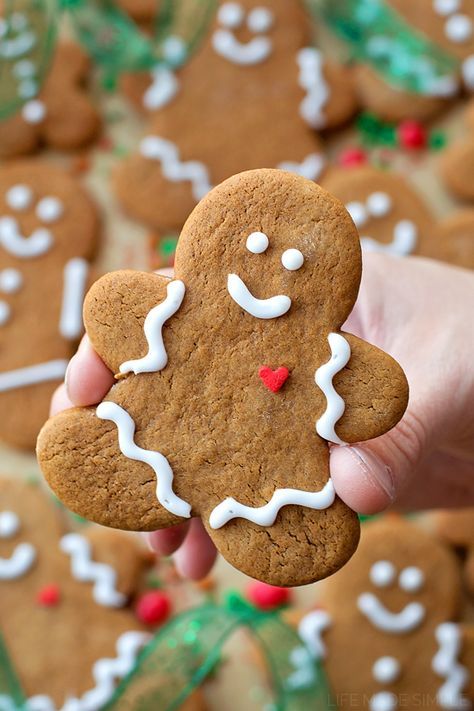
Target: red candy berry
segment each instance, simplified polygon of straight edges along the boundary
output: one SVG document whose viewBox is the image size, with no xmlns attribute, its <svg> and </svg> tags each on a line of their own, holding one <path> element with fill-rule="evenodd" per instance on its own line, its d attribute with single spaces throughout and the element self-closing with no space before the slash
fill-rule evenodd
<svg viewBox="0 0 474 711">
<path fill-rule="evenodd" d="M 39 605 L 46 607 L 54 607 L 59 603 L 60 599 L 60 591 L 58 586 L 54 584 L 44 586 L 38 593 L 37 596 L 37 601 Z"/>
<path fill-rule="evenodd" d="M 355 167 L 367 163 L 367 155 L 365 151 L 361 148 L 355 147 L 345 149 L 340 155 L 339 158 L 339 164 L 343 167 Z"/>
<path fill-rule="evenodd" d="M 405 120 L 399 124 L 398 130 L 399 142 L 404 148 L 413 149 L 422 149 L 426 144 L 427 138 L 425 128 L 419 122 L 412 120 Z"/>
<path fill-rule="evenodd" d="M 291 589 L 274 586 L 258 581 L 256 581 L 249 584 L 247 590 L 248 599 L 258 608 L 264 610 L 270 610 L 276 608 L 289 602 L 291 595 Z"/>
<path fill-rule="evenodd" d="M 164 622 L 169 616 L 171 609 L 171 604 L 169 599 L 162 591 L 154 590 L 143 594 L 138 601 L 136 608 L 136 615 L 141 622 L 148 625 L 155 626 Z"/>
</svg>

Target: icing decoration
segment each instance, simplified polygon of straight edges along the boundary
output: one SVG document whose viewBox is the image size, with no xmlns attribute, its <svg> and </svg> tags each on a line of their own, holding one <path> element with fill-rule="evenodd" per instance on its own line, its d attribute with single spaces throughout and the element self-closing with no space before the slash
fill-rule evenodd
<svg viewBox="0 0 474 711">
<path fill-rule="evenodd" d="M 148 354 L 142 358 L 127 361 L 120 365 L 120 373 L 124 374 L 131 372 L 135 374 L 157 372 L 163 369 L 167 365 L 168 357 L 164 346 L 162 329 L 165 322 L 179 310 L 185 295 L 185 284 L 180 280 L 172 280 L 167 285 L 167 295 L 164 301 L 151 309 L 146 318 L 143 327 L 148 346 Z"/>
<path fill-rule="evenodd" d="M 93 596 L 96 603 L 106 607 L 122 607 L 126 602 L 126 596 L 116 590 L 117 578 L 116 572 L 111 566 L 104 563 L 98 563 L 92 560 L 91 546 L 88 540 L 79 534 L 70 533 L 63 536 L 60 541 L 60 549 L 71 557 L 71 572 L 74 578 L 82 582 L 94 582 Z"/>
<path fill-rule="evenodd" d="M 384 192 L 379 191 L 370 194 L 366 201 L 367 210 L 372 217 L 382 217 L 387 215 L 390 211 L 392 205 L 390 196 Z"/>
<path fill-rule="evenodd" d="M 217 16 L 218 22 L 223 26 L 229 29 L 236 29 L 242 25 L 244 18 L 244 11 L 241 5 L 236 2 L 225 2 L 219 9 Z"/>
<path fill-rule="evenodd" d="M 423 572 L 417 567 L 406 567 L 400 574 L 399 579 L 399 584 L 402 589 L 408 592 L 418 592 L 423 586 L 425 578 Z"/>
<path fill-rule="evenodd" d="M 257 231 L 250 234 L 247 239 L 246 244 L 247 249 L 254 254 L 260 254 L 266 251 L 269 245 L 269 240 L 266 234 L 262 232 Z"/>
<path fill-rule="evenodd" d="M 290 271 L 295 271 L 301 268 L 304 262 L 304 256 L 298 249 L 290 248 L 283 253 L 281 259 L 282 264 L 284 268 Z"/>
<path fill-rule="evenodd" d="M 394 711 L 397 709 L 398 705 L 397 697 L 393 693 L 389 692 L 380 692 L 371 697 L 369 704 L 370 711 Z"/>
<path fill-rule="evenodd" d="M 212 45 L 217 54 L 231 62 L 243 66 L 255 65 L 262 62 L 270 56 L 272 49 L 272 44 L 268 37 L 261 36 L 255 37 L 247 43 L 239 43 L 233 31 L 242 25 L 244 18 L 243 8 L 237 3 L 225 3 L 218 12 L 218 20 L 222 27 L 216 30 L 212 37 Z M 247 26 L 250 31 L 256 33 L 263 33 L 269 30 L 273 23 L 273 14 L 270 9 L 263 7 L 256 7 L 249 14 L 247 18 Z"/>
<path fill-rule="evenodd" d="M 32 124 L 37 124 L 42 122 L 46 116 L 46 109 L 45 104 L 41 101 L 37 99 L 32 99 L 24 104 L 21 110 L 21 114 L 23 118 L 27 123 Z"/>
<path fill-rule="evenodd" d="M 36 43 L 36 37 L 34 33 L 30 31 L 26 31 L 17 37 L 10 39 L 2 39 L 0 46 L 0 57 L 7 59 L 11 59 L 26 54 L 32 50 Z"/>
<path fill-rule="evenodd" d="M 21 287 L 23 283 L 23 279 L 21 273 L 17 270 L 13 268 L 6 268 L 0 271 L 0 291 L 4 293 L 9 294 L 16 293 Z"/>
<path fill-rule="evenodd" d="M 400 220 L 394 227 L 392 243 L 383 244 L 369 237 L 361 237 L 361 242 L 362 248 L 368 251 L 375 251 L 382 252 L 396 256 L 406 256 L 414 251 L 417 241 L 417 226 L 410 220 Z"/>
<path fill-rule="evenodd" d="M 362 202 L 357 201 L 353 201 L 346 204 L 345 206 L 351 217 L 355 225 L 359 228 L 365 225 L 368 219 L 368 215 L 366 207 Z"/>
<path fill-rule="evenodd" d="M 373 666 L 372 671 L 374 679 L 381 684 L 389 684 L 398 680 L 401 672 L 401 666 L 396 658 L 389 656 L 384 656 L 377 659 Z"/>
<path fill-rule="evenodd" d="M 474 55 L 471 55 L 465 59 L 462 64 L 462 72 L 463 80 L 466 86 L 469 90 L 474 91 Z"/>
<path fill-rule="evenodd" d="M 260 378 L 266 387 L 274 393 L 278 392 L 289 377 L 289 371 L 286 367 L 282 366 L 274 370 L 267 366 L 260 366 L 258 373 Z"/>
<path fill-rule="evenodd" d="M 36 207 L 36 214 L 39 219 L 44 222 L 49 223 L 55 222 L 62 216 L 64 209 L 62 202 L 57 198 L 53 196 L 47 196 L 40 200 Z"/>
<path fill-rule="evenodd" d="M 8 252 L 18 258 L 28 258 L 40 256 L 49 250 L 53 243 L 53 239 L 49 230 L 45 228 L 36 228 L 28 238 L 21 234 L 16 219 L 12 217 L 0 217 L 0 245 Z"/>
<path fill-rule="evenodd" d="M 169 597 L 162 592 L 157 590 L 144 593 L 138 601 L 136 608 L 136 613 L 137 617 L 142 623 L 155 626 L 164 622 L 168 617 L 171 611 L 171 603 Z"/>
<path fill-rule="evenodd" d="M 433 0 L 433 8 L 438 15 L 444 16 L 449 15 L 460 10 L 461 0 Z"/>
<path fill-rule="evenodd" d="M 414 630 L 421 624 L 425 616 L 425 610 L 424 606 L 416 602 L 410 603 L 398 613 L 393 613 L 386 609 L 377 597 L 371 593 L 363 593 L 358 597 L 357 604 L 360 611 L 376 628 L 388 633 L 395 634 L 403 634 Z"/>
<path fill-rule="evenodd" d="M 21 387 L 24 387 L 38 383 L 63 379 L 67 368 L 68 360 L 58 359 L 9 371 L 0 372 L 0 393 Z"/>
<path fill-rule="evenodd" d="M 27 186 L 22 184 L 12 186 L 7 192 L 5 197 L 7 204 L 10 208 L 16 211 L 23 211 L 29 208 L 33 199 L 33 194 L 31 189 Z"/>
<path fill-rule="evenodd" d="M 247 26 L 250 31 L 256 33 L 264 33 L 269 31 L 273 25 L 274 19 L 272 11 L 266 7 L 256 7 L 248 13 L 247 22 Z"/>
<path fill-rule="evenodd" d="M 300 114 L 307 124 L 314 128 L 323 128 L 326 124 L 326 118 L 324 115 L 323 110 L 327 103 L 330 95 L 329 88 L 324 76 L 323 67 L 323 59 L 321 53 L 314 48 L 308 47 L 300 50 L 297 55 L 297 61 L 299 68 L 299 83 L 301 87 L 306 93 L 304 98 L 300 104 Z"/>
<path fill-rule="evenodd" d="M 321 154 L 315 153 L 310 153 L 301 163 L 289 161 L 281 162 L 277 167 L 282 170 L 294 173 L 310 180 L 315 180 L 320 176 L 325 164 L 325 159 Z"/>
<path fill-rule="evenodd" d="M 128 413 L 120 406 L 112 402 L 101 402 L 96 410 L 97 417 L 104 420 L 111 420 L 118 428 L 118 442 L 121 453 L 126 457 L 146 464 L 152 468 L 155 473 L 157 481 L 156 496 L 161 505 L 171 513 L 182 518 L 189 518 L 191 514 L 191 506 L 172 491 L 173 472 L 166 458 L 159 452 L 143 449 L 134 443 L 135 423 Z"/>
<path fill-rule="evenodd" d="M 87 261 L 81 258 L 73 258 L 67 262 L 64 268 L 63 279 L 64 279 L 62 303 L 59 326 L 59 330 L 62 336 L 67 339 L 77 339 L 83 331 L 82 306 L 84 298 L 89 268 Z"/>
<path fill-rule="evenodd" d="M 328 613 L 323 610 L 314 610 L 304 616 L 301 620 L 298 626 L 298 633 L 301 638 L 315 659 L 325 659 L 327 654 L 327 649 L 323 639 L 323 633 L 331 626 L 331 619 Z"/>
<path fill-rule="evenodd" d="M 10 558 L 0 558 L 0 580 L 13 580 L 21 577 L 27 573 L 32 567 L 36 559 L 36 550 L 32 544 L 28 543 L 20 543 L 14 550 Z"/>
<path fill-rule="evenodd" d="M 0 301 L 0 326 L 2 326 L 6 324 L 10 318 L 11 310 L 9 306 L 6 302 L 2 301 Z"/>
<path fill-rule="evenodd" d="M 324 414 L 316 421 L 316 430 L 320 437 L 334 443 L 342 445 L 346 443 L 338 437 L 335 431 L 335 426 L 345 411 L 345 403 L 343 399 L 336 391 L 333 384 L 333 378 L 338 373 L 346 366 L 349 361 L 351 354 L 350 346 L 347 340 L 340 334 L 334 333 L 329 333 L 328 340 L 331 351 L 331 359 L 316 370 L 315 377 L 316 384 L 322 391 L 326 398 L 326 408 Z"/>
<path fill-rule="evenodd" d="M 370 579 L 372 583 L 378 587 L 383 588 L 387 587 L 395 580 L 396 574 L 395 566 L 390 561 L 378 561 L 371 567 L 370 574 Z"/>
<path fill-rule="evenodd" d="M 37 595 L 37 602 L 40 606 L 47 607 L 54 607 L 59 603 L 60 599 L 60 591 L 58 586 L 54 584 L 49 584 L 51 585 L 47 585 L 40 590 Z"/>
<path fill-rule="evenodd" d="M 454 14 L 445 22 L 445 33 L 448 39 L 455 43 L 460 44 L 466 42 L 472 37 L 473 27 L 471 19 L 467 15 L 459 14 Z"/>
<path fill-rule="evenodd" d="M 168 68 L 162 65 L 158 65 L 157 67 L 153 68 L 150 74 L 152 82 L 143 95 L 143 104 L 146 109 L 151 110 L 157 110 L 166 105 L 172 100 L 177 93 L 179 88 L 179 84 L 173 72 Z"/>
<path fill-rule="evenodd" d="M 439 648 L 432 661 L 432 668 L 435 673 L 446 680 L 437 692 L 437 700 L 442 709 L 469 709 L 470 705 L 467 699 L 463 699 L 462 691 L 469 679 L 469 671 L 457 661 L 461 651 L 462 643 L 459 626 L 453 623 L 443 623 L 436 628 L 435 635 Z"/>
<path fill-rule="evenodd" d="M 14 512 L 8 511 L 2 511 L 0 514 L 0 539 L 7 539 L 11 538 L 17 534 L 20 528 L 20 522 L 18 516 Z"/>
<path fill-rule="evenodd" d="M 170 141 L 157 136 L 150 135 L 145 137 L 140 144 L 140 151 L 143 156 L 150 159 L 159 161 L 161 165 L 163 174 L 165 178 L 173 182 L 191 181 L 192 187 L 192 192 L 193 196 L 197 201 L 201 200 L 212 187 L 209 178 L 208 170 L 202 162 L 196 161 L 181 162 L 177 146 Z"/>
<path fill-rule="evenodd" d="M 291 306 L 291 299 L 285 295 L 279 295 L 264 299 L 258 299 L 252 295 L 248 288 L 240 277 L 235 274 L 228 274 L 227 287 L 230 297 L 245 311 L 256 318 L 265 319 L 277 318 L 285 314 Z"/>
<path fill-rule="evenodd" d="M 34 75 L 36 71 L 34 63 L 28 59 L 24 59 L 15 63 L 12 71 L 14 75 L 18 78 L 25 78 L 30 77 Z"/>
<path fill-rule="evenodd" d="M 319 492 L 312 492 L 286 488 L 276 489 L 269 503 L 259 507 L 253 507 L 242 504 L 231 497 L 226 498 L 212 510 L 209 519 L 209 523 L 212 529 L 219 529 L 234 518 L 243 518 L 260 526 L 267 527 L 273 525 L 281 508 L 288 505 L 296 505 L 318 510 L 323 510 L 330 507 L 335 499 L 335 490 L 330 478 Z"/>
</svg>

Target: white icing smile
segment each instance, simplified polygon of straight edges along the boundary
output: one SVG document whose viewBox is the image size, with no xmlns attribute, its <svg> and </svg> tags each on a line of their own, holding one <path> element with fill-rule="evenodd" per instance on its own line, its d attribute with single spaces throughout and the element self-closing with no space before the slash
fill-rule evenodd
<svg viewBox="0 0 474 711">
<path fill-rule="evenodd" d="M 26 543 L 20 543 L 14 550 L 10 558 L 0 558 L 0 580 L 14 580 L 26 574 L 32 567 L 36 559 L 36 551 L 32 544 Z"/>
<path fill-rule="evenodd" d="M 278 295 L 264 299 L 259 299 L 254 297 L 242 279 L 237 274 L 228 274 L 227 288 L 230 296 L 238 305 L 248 313 L 253 316 L 260 319 L 270 319 L 277 318 L 287 313 L 291 306 L 291 299 L 285 295 Z"/>
<path fill-rule="evenodd" d="M 374 627 L 388 633 L 395 634 L 403 634 L 411 631 L 417 628 L 422 622 L 425 616 L 425 608 L 420 603 L 414 602 L 408 604 L 398 613 L 391 613 L 373 593 L 364 593 L 359 596 L 357 603 L 359 609 Z"/>
<path fill-rule="evenodd" d="M 23 235 L 20 230 L 17 220 L 12 217 L 9 216 L 0 218 L 0 244 L 7 252 L 16 257 L 26 259 L 39 256 L 43 254 L 49 250 L 53 243 L 53 238 L 51 232 L 46 228 L 37 228 L 28 236 Z"/>
<path fill-rule="evenodd" d="M 394 228 L 392 242 L 385 244 L 379 242 L 371 237 L 362 235 L 360 239 L 362 248 L 368 251 L 382 252 L 396 256 L 406 256 L 412 253 L 416 247 L 418 236 L 418 230 L 416 225 L 412 220 L 404 219 L 398 221 Z M 346 208 L 351 216 L 359 232 L 371 218 L 376 219 L 382 218 L 388 215 L 392 208 L 392 199 L 388 193 L 379 191 L 370 194 L 365 202 L 353 201 L 346 204 Z"/>
<path fill-rule="evenodd" d="M 272 41 L 263 34 L 269 30 L 273 23 L 273 12 L 267 7 L 257 7 L 250 11 L 246 18 L 243 8 L 237 2 L 228 2 L 221 6 L 218 15 L 220 28 L 215 31 L 212 38 L 213 47 L 217 54 L 236 65 L 251 66 L 262 62 L 270 56 L 272 49 Z M 240 42 L 235 36 L 234 31 L 242 26 L 245 20 L 248 28 L 253 33 L 262 33 L 245 43 Z"/>
</svg>

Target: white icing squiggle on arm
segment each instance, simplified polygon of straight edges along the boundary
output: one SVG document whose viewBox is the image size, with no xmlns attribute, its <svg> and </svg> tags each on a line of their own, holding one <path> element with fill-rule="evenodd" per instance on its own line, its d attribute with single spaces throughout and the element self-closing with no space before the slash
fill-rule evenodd
<svg viewBox="0 0 474 711">
<path fill-rule="evenodd" d="M 432 662 L 432 668 L 435 673 L 446 680 L 437 692 L 437 701 L 441 708 L 448 709 L 470 709 L 471 705 L 468 699 L 462 697 L 462 692 L 469 679 L 469 671 L 459 663 L 458 659 L 461 649 L 461 636 L 459 626 L 453 623 L 444 623 L 437 627 L 435 633 L 439 648 Z"/>
<path fill-rule="evenodd" d="M 273 525 L 281 508 L 288 505 L 298 505 L 317 510 L 322 510 L 331 506 L 335 499 L 335 489 L 330 479 L 319 492 L 310 492 L 297 489 L 277 489 L 268 504 L 258 507 L 248 506 L 240 503 L 231 497 L 227 498 L 214 508 L 210 515 L 209 522 L 212 529 L 219 529 L 234 518 L 244 518 L 258 525 L 267 527 Z"/>
<path fill-rule="evenodd" d="M 36 551 L 33 545 L 26 543 L 20 543 L 14 550 L 10 558 L 0 558 L 0 580 L 13 580 L 21 577 L 27 573 L 32 567 L 36 559 Z"/>
<path fill-rule="evenodd" d="M 328 340 L 331 350 L 331 359 L 326 363 L 318 368 L 315 374 L 315 382 L 325 395 L 327 404 L 325 412 L 318 420 L 316 424 L 316 431 L 322 438 L 334 443 L 342 445 L 346 443 L 338 437 L 335 431 L 335 425 L 342 416 L 345 410 L 345 403 L 343 399 L 336 391 L 333 384 L 333 377 L 347 365 L 351 355 L 351 351 L 349 343 L 342 335 L 335 333 L 329 333 Z"/>
<path fill-rule="evenodd" d="M 300 50 L 297 55 L 297 61 L 300 69 L 299 78 L 299 84 L 305 90 L 306 94 L 300 105 L 300 114 L 307 124 L 313 128 L 323 128 L 326 124 L 326 118 L 324 115 L 323 110 L 329 99 L 329 87 L 324 77 L 322 56 L 320 52 L 314 48 L 308 47 Z"/>
<path fill-rule="evenodd" d="M 88 265 L 87 261 L 81 258 L 73 258 L 66 263 L 64 270 L 64 276 L 63 295 L 59 329 L 62 336 L 67 339 L 77 339 L 83 330 L 82 310 L 88 273 Z"/>
<path fill-rule="evenodd" d="M 290 161 L 284 161 L 276 166 L 280 169 L 305 177 L 310 180 L 316 180 L 320 175 L 325 165 L 325 157 L 318 153 L 312 153 L 307 155 L 301 163 Z"/>
<path fill-rule="evenodd" d="M 121 374 L 132 372 L 135 374 L 142 373 L 156 372 L 161 370 L 166 366 L 168 359 L 163 340 L 162 328 L 165 322 L 178 311 L 182 303 L 185 293 L 185 286 L 183 282 L 179 280 L 175 280 L 170 282 L 167 286 L 167 296 L 165 300 L 149 311 L 144 323 L 144 333 L 147 340 L 149 350 L 146 356 L 139 359 L 127 361 L 122 364 L 119 369 Z"/>
<path fill-rule="evenodd" d="M 96 408 L 96 414 L 100 419 L 112 421 L 118 428 L 118 441 L 120 450 L 124 456 L 149 465 L 155 473 L 157 480 L 156 495 L 160 504 L 171 513 L 182 518 L 189 518 L 191 514 L 191 506 L 172 491 L 173 472 L 165 456 L 158 452 L 144 449 L 134 443 L 135 423 L 128 413 L 120 406 L 112 402 L 103 402 Z"/>
<path fill-rule="evenodd" d="M 116 571 L 110 566 L 104 563 L 97 563 L 91 559 L 91 547 L 89 541 L 79 534 L 70 533 L 65 535 L 61 538 L 60 549 L 71 557 L 71 567 L 73 577 L 82 582 L 94 582 L 93 596 L 96 603 L 108 607 L 122 607 L 126 601 L 126 597 L 115 589 L 116 583 Z"/>
<path fill-rule="evenodd" d="M 240 277 L 235 274 L 229 274 L 227 284 L 228 292 L 233 300 L 243 309 L 252 316 L 262 319 L 270 319 L 279 317 L 285 314 L 291 306 L 291 299 L 285 295 L 279 295 L 264 299 L 258 299 L 252 295 L 248 288 Z"/>
<path fill-rule="evenodd" d="M 331 626 L 331 619 L 328 613 L 323 610 L 313 610 L 304 616 L 301 620 L 298 626 L 298 634 L 315 659 L 325 659 L 327 651 L 326 646 L 323 640 L 323 633 Z"/>
<path fill-rule="evenodd" d="M 425 615 L 425 607 L 419 603 L 415 602 L 407 604 L 399 613 L 393 613 L 386 609 L 385 607 L 375 595 L 371 593 L 364 593 L 358 596 L 357 605 L 359 610 L 371 623 L 374 627 L 388 633 L 397 634 L 403 634 L 417 628 L 423 622 Z"/>
</svg>

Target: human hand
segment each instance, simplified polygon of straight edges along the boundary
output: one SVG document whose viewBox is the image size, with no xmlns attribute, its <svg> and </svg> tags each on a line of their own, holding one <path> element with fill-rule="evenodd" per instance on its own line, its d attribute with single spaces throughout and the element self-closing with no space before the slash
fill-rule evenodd
<svg viewBox="0 0 474 711">
<path fill-rule="evenodd" d="M 377 513 L 394 503 L 408 509 L 474 504 L 474 370 L 472 366 L 474 339 L 471 316 L 474 312 L 474 274 L 424 259 L 398 259 L 367 252 L 364 256 L 364 272 L 358 301 L 343 329 L 374 344 L 397 359 L 405 371 L 410 385 L 410 402 L 404 417 L 394 429 L 379 438 L 357 445 L 331 447 L 330 472 L 338 495 L 352 508 L 361 513 Z M 67 407 L 93 405 L 101 401 L 115 381 L 113 375 L 93 350 L 85 336 L 77 353 L 70 362 L 65 383 L 56 391 L 52 404 L 52 415 Z M 205 576 L 214 563 L 217 552 L 198 518 L 149 535 L 150 544 L 158 554 L 174 554 L 177 567 L 182 575 L 195 579 Z"/>
</svg>

